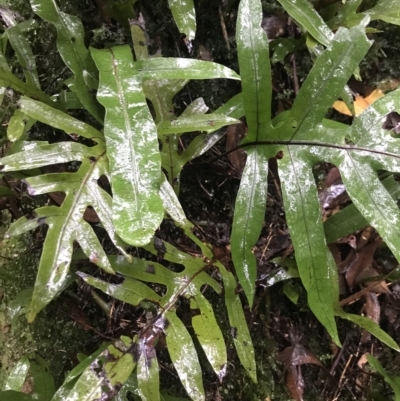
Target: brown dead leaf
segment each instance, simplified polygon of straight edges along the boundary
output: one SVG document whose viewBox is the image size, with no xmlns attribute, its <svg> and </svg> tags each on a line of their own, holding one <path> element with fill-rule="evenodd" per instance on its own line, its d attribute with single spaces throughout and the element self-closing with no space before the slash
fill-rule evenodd
<svg viewBox="0 0 400 401">
<path fill-rule="evenodd" d="M 228 152 L 238 146 L 245 135 L 246 131 L 245 125 L 241 121 L 241 123 L 228 126 L 226 134 L 226 151 Z M 236 172 L 241 176 L 246 162 L 246 154 L 241 148 L 228 154 L 227 157 Z"/>
<path fill-rule="evenodd" d="M 302 376 L 301 367 L 299 366 L 291 366 L 288 371 L 286 377 L 286 384 L 290 394 L 291 398 L 296 401 L 303 401 L 304 381 Z"/>
<path fill-rule="evenodd" d="M 314 364 L 323 367 L 323 366 L 313 353 L 300 343 L 302 338 L 290 333 L 290 337 L 292 341 L 293 345 L 285 348 L 277 357 L 277 360 L 284 364 L 287 371 L 286 376 L 286 384 L 292 398 L 296 401 L 302 401 L 303 399 L 304 381 L 302 376 L 301 365 L 306 364 Z"/>
<path fill-rule="evenodd" d="M 367 97 L 363 97 L 359 95 L 355 95 L 354 106 L 354 115 L 357 116 L 361 114 L 366 108 L 380 98 L 384 96 L 384 94 L 380 89 L 376 89 L 370 93 Z M 353 116 L 352 112 L 351 112 L 343 101 L 335 101 L 333 105 L 334 109 L 341 113 L 349 116 Z"/>
<path fill-rule="evenodd" d="M 362 271 L 364 271 L 368 269 L 372 263 L 373 257 L 376 250 L 378 248 L 382 241 L 379 239 L 364 247 L 358 251 L 353 253 L 353 259 L 348 268 L 345 276 L 348 285 L 351 290 L 354 287 Z"/>
<path fill-rule="evenodd" d="M 369 292 L 364 295 L 365 303 L 362 309 L 362 311 L 365 315 L 379 325 L 381 310 L 377 294 Z M 370 341 L 372 335 L 368 331 L 364 330 L 362 331 L 361 342 L 364 343 Z"/>
</svg>

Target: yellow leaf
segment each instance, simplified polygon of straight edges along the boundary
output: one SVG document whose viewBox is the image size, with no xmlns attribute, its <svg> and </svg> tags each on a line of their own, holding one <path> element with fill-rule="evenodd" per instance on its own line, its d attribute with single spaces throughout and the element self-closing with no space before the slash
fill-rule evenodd
<svg viewBox="0 0 400 401">
<path fill-rule="evenodd" d="M 371 94 L 364 98 L 364 97 L 357 95 L 355 96 L 354 105 L 354 115 L 357 116 L 361 114 L 366 108 L 384 95 L 383 92 L 376 88 Z M 334 101 L 333 108 L 339 112 L 348 116 L 352 116 L 351 112 L 348 108 L 343 101 Z"/>
</svg>

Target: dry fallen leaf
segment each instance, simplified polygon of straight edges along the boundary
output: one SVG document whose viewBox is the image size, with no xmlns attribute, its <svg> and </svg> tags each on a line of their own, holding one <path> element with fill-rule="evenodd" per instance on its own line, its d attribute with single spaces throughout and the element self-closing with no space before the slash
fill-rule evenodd
<svg viewBox="0 0 400 401">
<path fill-rule="evenodd" d="M 355 95 L 354 106 L 354 115 L 357 116 L 361 114 L 366 108 L 384 95 L 382 91 L 376 88 L 371 94 L 366 97 L 363 97 L 359 95 Z M 351 112 L 343 101 L 335 101 L 333 105 L 334 109 L 341 113 L 349 116 L 353 116 L 352 112 Z"/>
<path fill-rule="evenodd" d="M 226 137 L 226 151 L 228 152 L 240 145 L 241 140 L 242 140 L 246 133 L 246 128 L 243 122 L 238 124 L 231 125 L 227 128 Z M 241 149 L 232 152 L 227 155 L 228 159 L 239 176 L 241 176 L 246 162 L 246 153 Z"/>
</svg>

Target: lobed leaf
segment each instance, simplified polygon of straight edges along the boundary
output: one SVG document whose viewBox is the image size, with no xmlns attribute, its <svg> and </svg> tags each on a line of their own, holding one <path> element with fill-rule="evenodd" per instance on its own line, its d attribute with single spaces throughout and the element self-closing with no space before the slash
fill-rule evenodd
<svg viewBox="0 0 400 401">
<path fill-rule="evenodd" d="M 106 171 L 105 158 L 104 154 L 91 163 L 88 159 L 84 159 L 80 168 L 77 173 L 70 173 L 50 174 L 27 179 L 30 195 L 59 191 L 66 192 L 66 198 L 60 207 L 48 206 L 36 210 L 36 218 L 32 220 L 20 219 L 9 228 L 8 235 L 17 235 L 43 224 L 47 224 L 49 228 L 44 245 L 29 314 L 28 318 L 31 322 L 38 312 L 54 298 L 62 289 L 68 273 L 72 255 L 74 241 L 78 242 L 89 259 L 110 273 L 114 272 L 97 237 L 89 224 L 83 220 L 83 214 L 88 206 L 93 206 L 107 231 L 117 247 L 125 254 L 111 221 L 110 209 L 111 205 L 111 198 L 104 190 L 100 188 L 97 181 Z"/>
<path fill-rule="evenodd" d="M 97 78 L 97 70 L 88 50 L 84 43 L 84 31 L 83 26 L 79 18 L 65 13 L 59 10 L 55 0 L 30 0 L 32 9 L 38 16 L 54 25 L 57 31 L 57 49 L 64 62 L 74 75 L 74 89 L 83 105 L 99 122 L 103 122 L 103 111 L 93 95 L 90 91 L 91 87 L 87 85 L 88 80 L 87 76 Z"/>
<path fill-rule="evenodd" d="M 141 86 L 141 81 L 137 73 L 129 46 L 121 46 L 106 50 L 92 49 L 92 54 L 100 72 L 100 85 L 97 97 L 106 109 L 105 134 L 107 145 L 107 154 L 110 164 L 111 183 L 113 192 L 113 219 L 118 235 L 127 243 L 134 246 L 142 246 L 148 243 L 163 219 L 163 211 L 159 194 L 161 161 L 158 147 L 156 127 L 149 110 Z"/>
</svg>

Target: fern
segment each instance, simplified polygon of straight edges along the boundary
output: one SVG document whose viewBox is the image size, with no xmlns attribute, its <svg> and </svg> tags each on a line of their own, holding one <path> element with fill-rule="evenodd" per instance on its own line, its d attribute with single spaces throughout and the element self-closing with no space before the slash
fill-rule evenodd
<svg viewBox="0 0 400 401">
<path fill-rule="evenodd" d="M 29 195 L 36 195 L 59 191 L 66 195 L 60 207 L 46 206 L 35 210 L 34 218 L 22 218 L 11 226 L 7 235 L 19 235 L 44 224 L 48 227 L 28 315 L 29 322 L 55 297 L 72 282 L 70 269 L 74 242 L 78 243 L 88 259 L 109 274 L 123 276 L 124 282 L 116 285 L 77 271 L 82 279 L 114 297 L 137 307 L 142 300 L 153 302 L 157 318 L 133 338 L 122 338 L 77 367 L 72 374 L 80 369 L 81 377 L 71 385 L 70 376 L 52 399 L 78 399 L 112 398 L 123 383 L 136 380 L 139 394 L 146 399 L 160 400 L 158 368 L 153 338 L 164 332 L 167 337 L 168 350 L 183 384 L 193 399 L 202 400 L 205 396 L 202 380 L 202 372 L 191 336 L 175 312 L 175 304 L 180 296 L 189 299 L 192 310 L 200 312 L 192 320 L 195 333 L 217 375 L 222 379 L 226 372 L 227 356 L 225 343 L 211 306 L 200 290 L 205 284 L 210 286 L 220 295 L 222 286 L 208 275 L 207 270 L 212 264 L 219 268 L 224 286 L 229 320 L 235 331 L 234 341 L 240 359 L 252 378 L 256 380 L 254 351 L 239 297 L 235 292 L 236 280 L 214 257 L 211 250 L 192 235 L 193 226 L 187 221 L 171 186 L 160 172 L 161 165 L 167 169 L 169 182 L 175 182 L 184 164 L 209 149 L 222 135 L 217 129 L 227 124 L 237 123 L 236 119 L 226 115 L 241 109 L 237 97 L 215 113 L 204 115 L 208 109 L 202 99 L 194 101 L 178 119 L 171 120 L 172 98 L 191 79 L 227 78 L 240 79 L 232 70 L 214 63 L 182 59 L 151 59 L 141 44 L 135 46 L 136 63 L 128 45 L 105 50 L 87 49 L 83 42 L 83 27 L 77 18 L 61 12 L 52 0 L 32 1 L 32 6 L 37 14 L 56 26 L 58 50 L 74 78 L 68 82 L 70 91 L 61 93 L 58 102 L 46 96 L 33 78 L 38 74 L 27 75 L 25 83 L 12 74 L 4 61 L 0 76 L 1 83 L 22 93 L 8 129 L 8 139 L 17 141 L 18 147 L 0 161 L 2 172 L 30 171 L 33 176 L 26 178 Z M 178 274 L 159 264 L 133 258 L 125 250 L 127 245 L 143 246 L 150 252 L 156 253 L 152 238 L 166 211 L 201 249 L 205 257 L 193 257 L 164 242 L 166 261 L 185 265 L 185 270 Z M 28 129 L 36 120 L 69 134 L 72 140 L 52 144 L 25 140 Z M 91 225 L 83 219 L 87 207 L 92 207 L 121 256 L 107 256 Z M 182 155 L 166 146 L 160 155 L 157 138 L 164 144 L 176 142 L 182 133 L 201 130 L 210 133 L 199 135 Z M 104 132 L 67 114 L 68 108 L 85 107 L 100 124 L 104 121 Z M 78 171 L 37 175 L 39 167 L 78 161 Z M 21 53 L 21 64 L 27 65 L 33 56 L 28 44 L 25 40 L 26 51 Z M 112 196 L 98 184 L 101 177 L 108 177 L 112 190 Z M 151 289 L 150 284 L 164 284 L 168 290 L 163 296 Z M 133 42 L 139 44 L 144 37 L 143 30 L 133 29 Z M 152 118 L 146 103 L 146 97 L 155 104 L 156 120 Z M 22 34 L 14 27 L 7 32 L 10 37 Z M 91 90 L 98 86 L 97 100 Z M 169 167 L 165 162 L 166 158 L 172 162 Z M 17 40 L 9 42 L 16 47 Z"/>
<path fill-rule="evenodd" d="M 211 62 L 148 56 L 145 34 L 137 24 L 131 27 L 134 56 L 128 45 L 99 50 L 85 47 L 83 26 L 77 17 L 61 12 L 54 0 L 30 0 L 35 14 L 57 27 L 57 50 L 73 76 L 64 83 L 69 87 L 51 98 L 41 90 L 32 50 L 24 36 L 24 26 L 11 19 L 6 34 L 24 71 L 25 82 L 15 76 L 9 68 L 4 54 L 0 52 L 0 81 L 2 101 L 7 87 L 21 94 L 18 103 L 3 113 L 12 113 L 6 136 L 15 143 L 8 155 L 0 159 L 1 169 L 4 173 L 26 171 L 28 192 L 32 195 L 61 191 L 67 194 L 60 207 L 48 206 L 36 209 L 34 218 L 22 218 L 11 226 L 8 235 L 18 235 L 46 224 L 48 228 L 28 315 L 30 322 L 55 297 L 71 283 L 71 264 L 74 242 L 78 243 L 88 260 L 100 267 L 108 275 L 99 277 L 76 271 L 85 282 L 111 296 L 136 307 L 146 300 L 152 304 L 153 317 L 134 337 L 123 337 L 101 347 L 72 370 L 51 400 L 127 399 L 128 395 L 154 401 L 165 399 L 159 388 L 159 370 L 155 345 L 158 337 L 165 334 L 169 354 L 184 388 L 193 400 L 205 400 L 201 368 L 193 340 L 177 312 L 177 301 L 182 298 L 188 301 L 193 312 L 192 325 L 196 337 L 216 375 L 222 380 L 227 370 L 226 344 L 211 305 L 201 291 L 206 284 L 224 299 L 238 357 L 253 381 L 257 380 L 253 346 L 245 319 L 235 277 L 214 256 L 210 246 L 201 242 L 193 233 L 193 226 L 187 219 L 178 200 L 180 172 L 186 163 L 210 149 L 223 135 L 217 130 L 245 115 L 249 131 L 242 145 L 247 151 L 247 161 L 236 202 L 232 236 L 232 253 L 237 275 L 251 306 L 253 302 L 257 263 L 251 250 L 259 236 L 264 217 L 269 159 L 280 153 L 279 165 L 286 215 L 294 247 L 300 277 L 307 292 L 310 307 L 336 343 L 340 343 L 335 321 L 336 316 L 356 322 L 394 349 L 400 349 L 392 338 L 369 319 L 347 313 L 339 307 L 336 268 L 326 242 L 367 222 L 375 227 L 400 262 L 400 240 L 397 225 L 400 215 L 392 196 L 398 189 L 388 180 L 380 182 L 377 170 L 399 171 L 398 140 L 382 129 L 381 124 L 388 112 L 400 109 L 398 90 L 386 95 L 354 120 L 351 126 L 324 119 L 326 111 L 343 93 L 346 83 L 372 45 L 364 33 L 371 18 L 398 24 L 399 2 L 392 0 L 385 9 L 381 0 L 373 9 L 358 13 L 359 0 L 334 3 L 338 14 L 326 23 L 307 0 L 279 1 L 315 45 L 313 52 L 318 56 L 291 109 L 271 118 L 272 87 L 268 40 L 261 26 L 262 11 L 260 0 L 241 0 L 236 34 L 240 71 L 240 78 L 233 70 Z M 319 161 L 327 161 L 338 166 L 352 202 L 353 221 L 332 232 L 332 221 L 322 222 L 312 167 Z M 174 96 L 192 79 L 211 79 L 216 78 L 241 79 L 243 91 L 210 115 L 203 99 L 195 99 L 178 118 L 172 113 Z M 192 256 L 153 236 L 166 213 L 200 249 L 201 256 Z M 169 0 L 179 31 L 187 35 L 186 45 L 190 48 L 196 29 L 194 3 Z M 36 121 L 66 132 L 71 140 L 52 144 L 27 140 L 29 130 Z M 83 217 L 88 207 L 93 207 L 119 255 L 107 255 L 92 227 Z M 185 266 L 179 274 L 160 263 L 132 257 L 126 250 L 128 245 L 141 247 L 158 257 L 161 248 L 164 261 Z M 76 162 L 75 172 L 43 174 L 36 169 L 49 165 Z M 70 117 L 68 110 L 84 108 L 97 122 L 93 125 Z M 178 149 L 180 134 L 202 131 L 181 154 Z M 112 195 L 98 184 L 101 176 L 109 179 Z M 207 273 L 211 265 L 218 269 L 219 282 Z M 117 8 L 114 15 L 123 22 L 123 8 Z M 154 120 L 145 99 L 152 101 L 155 112 Z M 276 60 L 293 48 L 292 43 L 277 56 Z M 22 373 L 26 375 L 27 361 L 21 361 Z"/>
<path fill-rule="evenodd" d="M 371 331 L 387 344 L 398 350 L 398 345 L 373 322 L 365 318 L 345 313 L 339 306 L 339 296 L 336 266 L 326 243 L 316 185 L 312 172 L 313 165 L 318 162 L 325 161 L 335 164 L 339 169 L 348 193 L 354 205 L 371 225 L 375 227 L 398 260 L 400 260 L 400 239 L 397 225 L 400 215 L 397 205 L 378 178 L 377 171 L 381 169 L 393 172 L 399 172 L 398 141 L 382 128 L 382 123 L 387 113 L 399 109 L 399 91 L 395 91 L 380 99 L 354 120 L 352 127 L 323 118 L 327 110 L 341 94 L 346 83 L 361 61 L 371 45 L 365 34 L 365 28 L 369 21 L 369 16 L 364 17 L 360 24 L 350 29 L 340 28 L 330 42 L 328 48 L 321 54 L 300 90 L 291 109 L 271 119 L 270 109 L 272 88 L 268 56 L 266 35 L 260 27 L 262 15 L 260 2 L 256 0 L 244 0 L 240 3 L 237 31 L 238 54 L 242 80 L 243 100 L 249 131 L 243 142 L 247 149 L 248 157 L 236 202 L 232 236 L 232 257 L 239 278 L 250 304 L 253 300 L 256 270 L 256 260 L 251 250 L 259 236 L 263 219 L 267 187 L 268 160 L 281 152 L 278 164 L 287 222 L 293 243 L 297 264 L 302 282 L 308 294 L 308 304 L 318 319 L 326 328 L 336 343 L 341 344 L 336 329 L 335 315 L 351 320 Z M 305 27 L 315 11 L 306 17 L 299 4 L 288 9 Z M 324 25 L 319 31 L 319 37 L 325 32 L 323 42 L 331 38 Z"/>
</svg>

